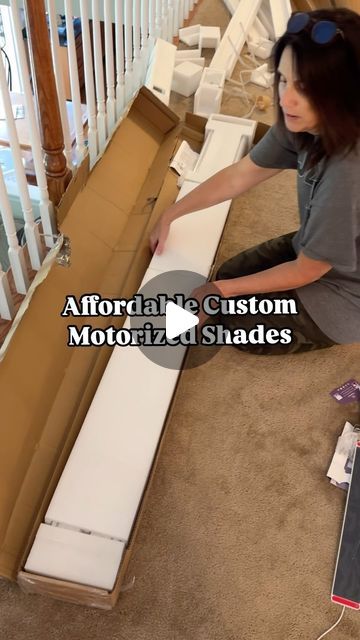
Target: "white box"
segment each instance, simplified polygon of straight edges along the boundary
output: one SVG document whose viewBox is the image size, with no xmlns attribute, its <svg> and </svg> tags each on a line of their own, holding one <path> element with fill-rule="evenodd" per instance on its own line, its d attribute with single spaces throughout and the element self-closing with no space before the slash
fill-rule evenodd
<svg viewBox="0 0 360 640">
<path fill-rule="evenodd" d="M 249 30 L 263 1 L 264 0 L 241 0 L 232 19 L 229 23 L 227 28 L 209 66 L 215 69 L 222 69 L 226 71 L 226 77 L 230 79 L 241 50 L 245 42 Z"/>
<path fill-rule="evenodd" d="M 68 527 L 87 530 L 99 537 L 103 536 L 124 542 L 128 540 L 149 473 L 178 376 L 179 371 L 164 368 L 149 360 L 137 346 L 115 347 L 86 417 L 84 424 L 76 441 L 49 506 L 45 519 L 46 524 L 58 523 L 61 528 Z M 119 380 L 127 381 L 123 386 L 119 385 Z"/>
<path fill-rule="evenodd" d="M 191 26 L 179 29 L 179 40 L 189 46 L 194 46 L 199 44 L 200 28 L 200 24 Z"/>
<path fill-rule="evenodd" d="M 175 53 L 175 60 L 177 61 L 179 60 L 184 61 L 185 59 L 194 58 L 200 58 L 201 54 L 201 52 L 199 48 L 197 49 L 190 49 L 177 50 Z"/>
<path fill-rule="evenodd" d="M 41 524 L 39 528 L 31 550 L 26 562 L 25 570 L 34 573 L 55 578 L 74 582 L 112 591 L 125 546 L 122 542 L 79 532 L 69 529 L 51 526 L 46 524 Z"/>
<path fill-rule="evenodd" d="M 210 48 L 217 49 L 220 43 L 221 39 L 220 27 L 214 27 L 200 26 L 199 43 L 199 47 L 202 52 L 202 48 Z"/>
<path fill-rule="evenodd" d="M 181 64 L 185 61 L 190 62 L 202 68 L 204 68 L 205 64 L 205 59 L 204 57 L 200 57 L 192 58 L 188 57 L 190 58 L 178 59 L 175 58 L 175 67 L 179 66 Z"/>
<path fill-rule="evenodd" d="M 203 70 L 203 73 L 201 79 L 201 85 L 206 84 L 214 85 L 219 88 L 223 88 L 225 83 L 226 73 L 225 71 L 213 69 L 208 67 Z"/>
<path fill-rule="evenodd" d="M 271 40 L 263 39 L 258 42 L 254 42 L 248 41 L 248 49 L 256 56 L 262 59 L 268 59 L 271 55 L 274 44 Z"/>
<path fill-rule="evenodd" d="M 202 68 L 198 65 L 188 61 L 186 61 L 175 67 L 173 74 L 172 86 L 172 90 L 186 97 L 188 97 L 195 92 L 199 85 L 202 74 Z"/>
<path fill-rule="evenodd" d="M 213 113 L 219 113 L 220 111 L 223 90 L 214 85 L 206 84 L 200 84 L 200 85 L 195 94 L 194 99 L 194 113 L 207 118 Z"/>
<path fill-rule="evenodd" d="M 250 82 L 255 84 L 264 88 L 268 88 L 273 85 L 274 81 L 274 73 L 270 73 L 268 70 L 268 64 L 266 63 L 253 71 L 252 72 L 250 78 Z"/>
<path fill-rule="evenodd" d="M 152 52 L 144 85 L 157 96 L 164 104 L 169 105 L 172 79 L 174 68 L 176 47 L 170 43 L 159 38 L 158 38 Z"/>
</svg>

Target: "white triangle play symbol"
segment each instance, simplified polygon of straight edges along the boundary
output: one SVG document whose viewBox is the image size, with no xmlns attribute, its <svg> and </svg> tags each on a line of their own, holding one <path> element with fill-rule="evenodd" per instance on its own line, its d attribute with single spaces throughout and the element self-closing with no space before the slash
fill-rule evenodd
<svg viewBox="0 0 360 640">
<path fill-rule="evenodd" d="M 172 302 L 168 302 L 166 305 L 166 335 L 167 339 L 172 339 L 187 331 L 199 323 L 198 317 Z"/>
</svg>

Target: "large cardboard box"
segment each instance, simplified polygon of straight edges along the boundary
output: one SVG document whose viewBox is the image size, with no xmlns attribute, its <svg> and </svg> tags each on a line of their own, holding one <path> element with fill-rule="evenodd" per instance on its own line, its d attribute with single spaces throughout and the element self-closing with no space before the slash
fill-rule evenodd
<svg viewBox="0 0 360 640">
<path fill-rule="evenodd" d="M 182 125 L 176 115 L 147 90 L 142 88 L 115 132 L 105 152 L 90 174 L 86 165 L 79 170 L 58 211 L 61 230 L 71 240 L 71 265 L 68 269 L 54 264 L 46 279 L 37 289 L 0 365 L 1 446 L 0 451 L 0 575 L 11 580 L 16 580 L 26 592 L 45 594 L 68 601 L 108 609 L 114 606 L 120 591 L 132 544 L 127 549 L 112 593 L 27 573 L 22 570 L 33 541 L 87 412 L 111 353 L 109 347 L 74 349 L 67 346 L 67 319 L 60 316 L 67 295 L 72 294 L 78 297 L 85 293 L 97 292 L 103 297 L 130 297 L 137 291 L 151 258 L 148 242 L 148 234 L 156 219 L 178 194 L 177 177 L 169 168 L 169 162 L 181 140 L 186 139 L 196 151 L 201 149 L 206 121 L 190 114 Z M 97 318 L 97 327 L 106 326 L 107 318 Z M 141 513 L 141 509 L 132 536 L 133 541 Z"/>
<path fill-rule="evenodd" d="M 58 214 L 61 231 L 71 240 L 71 265 L 69 269 L 54 264 L 46 279 L 37 289 L 0 365 L 0 476 L 0 575 L 14 581 L 27 593 L 47 595 L 65 601 L 106 609 L 114 607 L 119 596 L 142 512 L 155 470 L 168 420 L 165 425 L 135 524 L 112 592 L 25 572 L 23 568 L 40 524 L 43 520 L 51 499 L 111 354 L 110 347 L 73 349 L 67 346 L 67 319 L 60 316 L 67 295 L 72 294 L 78 299 L 82 294 L 97 292 L 104 298 L 131 297 L 138 289 L 152 257 L 147 243 L 149 231 L 164 209 L 174 201 L 178 192 L 177 177 L 169 167 L 171 159 L 182 140 L 187 140 L 195 151 L 201 151 L 207 120 L 188 113 L 183 123 L 147 89 L 142 88 L 115 132 L 105 152 L 90 174 L 86 164 L 78 171 L 62 201 Z M 268 126 L 258 125 L 255 142 L 264 134 Z M 96 318 L 97 327 L 107 327 L 108 318 Z M 77 326 L 81 328 L 81 318 L 77 318 Z"/>
</svg>

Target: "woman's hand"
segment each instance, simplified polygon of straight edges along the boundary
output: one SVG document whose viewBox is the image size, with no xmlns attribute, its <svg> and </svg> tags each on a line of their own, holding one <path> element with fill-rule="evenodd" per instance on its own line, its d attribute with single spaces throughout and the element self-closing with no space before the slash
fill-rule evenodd
<svg viewBox="0 0 360 640">
<path fill-rule="evenodd" d="M 199 307 L 199 311 L 197 315 L 199 319 L 199 323 L 197 326 L 197 330 L 199 331 L 206 321 L 210 314 L 204 311 L 203 304 L 204 299 L 210 296 L 214 296 L 218 298 L 222 298 L 222 294 L 217 286 L 217 282 L 206 282 L 205 284 L 194 289 L 190 295 L 189 298 L 197 300 Z M 213 309 L 216 310 L 216 307 Z M 212 305 L 209 306 L 212 307 Z"/>
<path fill-rule="evenodd" d="M 168 219 L 167 212 L 164 212 L 155 225 L 152 230 L 150 234 L 149 240 L 151 252 L 159 255 L 163 252 L 164 246 L 168 236 L 170 228 L 171 220 Z"/>
</svg>

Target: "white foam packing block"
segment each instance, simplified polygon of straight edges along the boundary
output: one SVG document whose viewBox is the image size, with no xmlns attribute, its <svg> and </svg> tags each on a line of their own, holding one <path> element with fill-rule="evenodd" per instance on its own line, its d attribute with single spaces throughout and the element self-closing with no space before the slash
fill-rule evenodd
<svg viewBox="0 0 360 640">
<path fill-rule="evenodd" d="M 199 47 L 202 52 L 202 48 L 212 48 L 217 49 L 220 43 L 221 35 L 220 28 L 216 26 L 215 27 L 207 26 L 200 26 L 199 43 Z"/>
<path fill-rule="evenodd" d="M 164 104 L 169 105 L 172 80 L 175 64 L 175 60 L 176 46 L 162 39 L 158 38 L 152 51 L 144 85 L 157 96 Z"/>
<path fill-rule="evenodd" d="M 200 28 L 200 24 L 196 25 L 193 25 L 189 27 L 186 27 L 179 29 L 179 40 L 189 46 L 194 46 L 199 44 Z"/>
<path fill-rule="evenodd" d="M 203 57 L 197 57 L 195 58 L 187 58 L 186 61 L 190 62 L 197 65 L 202 68 L 205 66 L 205 58 Z M 184 59 L 180 59 L 175 59 L 175 68 L 184 62 Z"/>
<path fill-rule="evenodd" d="M 249 42 L 248 45 L 249 50 L 256 56 L 264 60 L 270 58 L 271 54 L 274 44 L 271 40 L 262 40 L 259 42 Z"/>
<path fill-rule="evenodd" d="M 222 94 L 223 96 L 223 89 L 216 86 L 203 83 L 201 83 L 194 96 L 194 106 L 193 110 L 195 114 L 208 118 L 212 113 L 219 113 L 221 108 Z"/>
<path fill-rule="evenodd" d="M 202 76 L 202 68 L 198 65 L 197 65 L 187 60 L 175 67 L 172 82 L 172 90 L 186 97 L 188 97 L 194 93 L 198 87 Z"/>
<path fill-rule="evenodd" d="M 230 78 L 234 69 L 238 56 L 245 42 L 249 30 L 256 16 L 261 4 L 262 0 L 240 0 L 239 4 L 225 32 L 209 66 L 212 68 L 219 69 L 226 71 L 226 79 Z"/>
<path fill-rule="evenodd" d="M 201 56 L 201 52 L 199 48 L 197 49 L 189 49 L 191 50 L 185 49 L 181 50 L 177 50 L 175 54 L 175 60 L 182 60 L 190 58 L 200 58 Z"/>
<path fill-rule="evenodd" d="M 179 372 L 159 366 L 144 356 L 137 346 L 115 347 L 80 432 L 46 513 L 45 522 L 53 522 L 124 541 L 128 540 L 153 460 Z M 154 276 L 160 273 L 153 271 Z"/>
<path fill-rule="evenodd" d="M 188 214 L 176 220 L 172 223 L 164 252 L 160 255 L 154 254 L 150 264 L 151 268 L 161 271 L 179 270 L 183 269 L 191 271 L 207 276 L 213 263 L 220 237 L 231 205 L 231 201 L 226 201 L 214 206 Z M 199 184 L 185 180 L 178 195 L 178 199 L 182 198 L 195 188 Z"/>
<path fill-rule="evenodd" d="M 235 162 L 248 153 L 255 133 L 256 126 L 256 122 L 251 120 L 220 114 L 215 114 L 210 117 L 207 123 L 205 133 L 205 141 L 194 169 L 185 176 L 187 180 L 202 182 L 212 176 L 214 173 Z"/>
<path fill-rule="evenodd" d="M 270 87 L 274 81 L 275 74 L 268 71 L 268 64 L 266 63 L 253 71 L 252 72 L 250 78 L 251 82 L 259 86 L 266 88 Z"/>
<path fill-rule="evenodd" d="M 220 88 L 223 88 L 225 83 L 225 72 L 221 70 L 211 69 L 207 66 L 203 71 L 201 79 L 201 84 L 210 84 L 215 85 Z"/>
<path fill-rule="evenodd" d="M 269 34 L 270 39 L 274 41 L 276 40 L 275 34 L 272 15 L 270 7 L 270 3 L 269 0 L 263 0 L 262 4 L 258 12 L 257 16 Z"/>
<path fill-rule="evenodd" d="M 267 0 L 267 2 L 270 2 L 270 7 L 274 28 L 275 38 L 277 39 L 282 36 L 286 29 L 287 23 L 291 15 L 292 11 L 291 4 L 290 0 Z"/>
<path fill-rule="evenodd" d="M 25 565 L 25 571 L 58 579 L 65 580 L 111 591 L 113 589 L 125 546 L 122 542 L 86 534 L 45 524 L 41 524 L 39 528 L 31 550 Z"/>
</svg>

